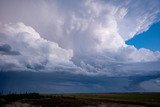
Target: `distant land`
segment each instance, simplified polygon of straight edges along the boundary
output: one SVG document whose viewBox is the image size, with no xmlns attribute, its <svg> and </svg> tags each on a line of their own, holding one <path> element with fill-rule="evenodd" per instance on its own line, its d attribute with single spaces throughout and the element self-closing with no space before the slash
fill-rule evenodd
<svg viewBox="0 0 160 107">
<path fill-rule="evenodd" d="M 106 93 L 96 94 L 97 93 L 87 94 L 46 94 L 30 93 L 26 93 L 24 94 L 15 94 L 1 95 L 0 98 L 0 103 L 2 107 L 159 107 L 160 105 L 160 93 L 109 93 L 111 94 Z"/>
</svg>

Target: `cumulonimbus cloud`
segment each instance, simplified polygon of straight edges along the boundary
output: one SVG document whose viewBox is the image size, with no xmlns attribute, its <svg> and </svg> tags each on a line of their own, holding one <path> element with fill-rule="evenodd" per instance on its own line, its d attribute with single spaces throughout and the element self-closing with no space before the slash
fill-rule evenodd
<svg viewBox="0 0 160 107">
<path fill-rule="evenodd" d="M 1 21 L 0 34 L 0 42 L 2 47 L 6 44 L 10 45 L 12 50 L 21 53 L 18 55 L 9 55 L 5 54 L 1 55 L 0 63 L 4 69 L 4 65 L 13 64 L 23 69 L 33 69 L 37 71 L 40 70 L 45 69 L 44 71 L 48 70 L 48 68 L 53 69 L 50 71 L 77 71 L 81 73 L 91 74 L 120 75 L 130 75 L 147 73 L 151 71 L 156 71 L 157 72 L 160 68 L 158 67 L 160 59 L 160 52 L 153 52 L 147 49 L 137 49 L 133 46 L 125 45 L 125 41 L 132 38 L 136 34 L 146 31 L 149 27 L 151 25 L 159 20 L 158 17 L 160 13 L 160 9 L 158 4 L 160 4 L 158 0 L 153 1 L 153 2 L 145 0 L 146 1 L 131 1 L 133 0 L 119 2 L 117 1 L 97 1 L 93 0 L 81 1 L 75 1 L 75 3 L 70 0 L 64 4 L 61 0 L 57 1 L 42 1 L 38 1 L 38 8 L 31 2 L 18 2 L 15 0 L 13 6 L 15 10 L 10 7 L 10 3 L 6 1 L 3 1 L 0 12 L 3 17 Z M 32 18 L 27 15 L 28 13 L 34 16 L 34 18 Z M 24 23 L 14 23 L 18 21 L 22 21 Z M 145 69 L 147 65 L 151 69 Z M 17 3 L 22 5 L 16 7 Z M 12 22 L 12 24 L 1 24 L 4 23 L 9 23 Z M 29 11 L 30 9 L 34 10 L 33 12 Z M 29 7 L 23 6 L 27 4 Z M 31 27 L 24 25 L 26 24 L 31 26 Z M 146 6 L 151 8 L 146 8 Z M 144 5 L 143 3 L 147 3 Z M 12 67 L 16 67 L 12 65 Z M 139 64 L 140 66 L 136 65 Z"/>
<path fill-rule="evenodd" d="M 58 63 L 70 63 L 70 60 L 73 55 L 73 54 L 72 50 L 68 50 L 60 48 L 57 43 L 56 43 L 49 41 L 46 40 L 40 37 L 40 35 L 32 28 L 23 24 L 24 23 L 19 23 L 15 24 L 1 24 L 0 27 L 1 37 L 3 38 L 1 42 L 1 50 L 2 52 L 0 60 L 1 60 L 1 65 L 2 63 L 5 67 L 5 64 L 11 64 L 9 63 L 15 64 L 16 67 L 21 67 L 35 69 L 39 69 L 48 66 L 52 66 Z M 15 56 L 13 53 L 15 54 L 16 51 L 20 53 Z M 17 50 L 15 51 L 11 51 L 10 46 L 13 50 Z M 4 52 L 7 54 L 3 54 Z"/>
</svg>

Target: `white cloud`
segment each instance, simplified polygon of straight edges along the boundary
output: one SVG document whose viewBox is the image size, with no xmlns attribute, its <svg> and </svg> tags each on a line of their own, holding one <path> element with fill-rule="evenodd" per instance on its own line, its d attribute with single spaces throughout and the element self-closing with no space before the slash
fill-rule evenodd
<svg viewBox="0 0 160 107">
<path fill-rule="evenodd" d="M 62 71 L 66 69 L 71 69 L 78 70 L 78 72 L 89 74 L 122 75 L 125 74 L 137 74 L 133 72 L 135 68 L 139 74 L 144 72 L 142 71 L 151 71 L 147 69 L 140 70 L 136 63 L 140 63 L 141 66 L 145 68 L 146 67 L 144 63 L 149 63 L 153 71 L 160 68 L 156 66 L 154 69 L 154 64 L 149 62 L 157 62 L 158 65 L 160 60 L 160 52 L 153 52 L 149 50 L 145 49 L 136 49 L 135 47 L 126 45 L 125 42 L 126 40 L 130 39 L 137 34 L 146 31 L 149 27 L 149 26 L 158 21 L 158 16 L 160 13 L 159 0 L 149 1 L 150 0 L 138 1 L 139 0 L 134 1 L 130 0 L 126 1 L 103 1 L 89 0 L 75 1 L 69 0 L 66 2 L 60 0 L 50 1 L 41 1 L 19 2 L 15 1 L 12 5 L 8 0 L 2 2 L 3 6 L 0 6 L 0 14 L 1 18 L 0 21 L 4 23 L 17 22 L 21 21 L 27 25 L 30 25 L 31 27 L 25 25 L 21 23 L 15 24 L 7 24 L 5 25 L 1 24 L 0 31 L 2 34 L 0 42 L 2 44 L 9 44 L 12 48 L 13 51 L 17 51 L 21 53 L 21 55 L 11 56 L 3 55 L 0 62 L 4 62 L 8 63 L 11 62 L 17 65 L 22 67 L 27 66 L 34 69 L 38 65 L 46 67 L 48 70 L 52 70 L 52 68 L 56 68 L 57 70 Z M 132 67 L 133 71 L 127 68 Z M 51 69 L 47 68 L 51 66 Z"/>
<path fill-rule="evenodd" d="M 128 62 L 146 62 L 155 61 L 159 61 L 160 59 L 160 53 L 159 51 L 155 52 L 153 52 L 147 49 L 143 48 L 137 49 L 133 46 L 125 46 L 127 47 L 123 47 L 119 48 L 118 52 L 116 53 L 116 57 L 120 59 L 116 59 L 118 60 Z"/>
<path fill-rule="evenodd" d="M 124 40 L 126 40 L 130 39 L 137 34 L 141 33 L 147 30 L 148 30 L 151 25 L 159 20 L 158 17 L 160 14 L 160 6 L 159 8 L 160 2 L 157 0 L 152 1 L 148 0 L 140 1 L 139 0 L 133 1 L 135 0 L 130 0 L 122 7 L 120 7 L 125 9 L 124 13 L 125 15 L 122 19 L 118 21 L 118 31 L 120 35 L 121 35 Z M 127 10 L 127 14 L 126 12 Z"/>
<path fill-rule="evenodd" d="M 1 59 L 0 57 L 1 63 L 6 63 L 4 64 L 12 63 L 19 67 L 27 67 L 33 69 L 35 69 L 39 67 L 51 67 L 57 64 L 58 65 L 57 63 L 71 63 L 70 60 L 73 55 L 73 54 L 72 50 L 70 50 L 62 49 L 62 48 L 58 46 L 58 44 L 44 39 L 32 28 L 23 24 L 24 23 L 19 23 L 15 24 L 1 24 L 0 27 L 0 31 L 1 35 L 6 39 L 0 43 L 2 44 L 0 45 L 6 44 L 10 45 L 14 51 L 15 50 L 17 51 L 21 54 L 16 56 L 10 55 L 1 55 Z"/>
</svg>

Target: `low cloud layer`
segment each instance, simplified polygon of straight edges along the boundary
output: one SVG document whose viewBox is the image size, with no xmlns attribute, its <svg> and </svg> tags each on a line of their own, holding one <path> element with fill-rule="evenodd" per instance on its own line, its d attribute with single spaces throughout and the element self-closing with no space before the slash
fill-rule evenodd
<svg viewBox="0 0 160 107">
<path fill-rule="evenodd" d="M 159 72 L 160 68 L 160 52 L 158 51 L 154 52 L 143 48 L 137 49 L 133 46 L 125 45 L 125 41 L 144 31 L 148 30 L 151 25 L 159 21 L 160 11 L 160 2 L 157 0 L 151 1 L 147 0 L 141 1 L 137 0 L 135 1 L 131 0 L 119 2 L 119 1 L 103 1 L 88 0 L 76 1 L 68 0 L 65 4 L 63 0 L 45 1 L 42 0 L 38 1 L 21 1 L 15 0 L 12 5 L 8 0 L 1 0 L 0 13 L 1 18 L 0 31 L 0 67 L 1 71 L 16 70 L 16 69 L 24 71 L 28 70 L 35 71 L 42 71 L 46 72 L 61 71 L 91 75 L 106 75 L 110 76 L 131 75 L 145 75 Z"/>
<path fill-rule="evenodd" d="M 104 75 L 102 76 L 96 76 L 78 75 L 70 73 L 62 72 L 64 73 L 57 72 L 59 73 L 52 72 L 48 73 L 40 72 L 0 72 L 0 91 L 4 93 L 13 92 L 21 92 L 21 93 L 25 92 L 29 92 L 50 93 L 96 93 L 117 92 L 159 92 L 160 88 L 160 82 L 159 74 L 147 76 L 129 77 L 109 77 Z"/>
</svg>

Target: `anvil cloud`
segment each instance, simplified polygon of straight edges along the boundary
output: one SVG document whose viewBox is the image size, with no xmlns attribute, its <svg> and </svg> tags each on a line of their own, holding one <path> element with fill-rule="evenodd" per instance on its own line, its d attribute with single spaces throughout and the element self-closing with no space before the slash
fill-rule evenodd
<svg viewBox="0 0 160 107">
<path fill-rule="evenodd" d="M 110 76 L 131 75 L 143 75 L 160 72 L 160 52 L 158 51 L 154 52 L 148 49 L 140 48 L 142 49 L 137 49 L 133 46 L 125 44 L 125 41 L 131 39 L 137 34 L 147 31 L 151 25 L 159 21 L 160 11 L 160 2 L 157 0 L 149 1 L 151 0 L 125 0 L 121 1 L 111 0 L 106 1 L 86 0 L 78 1 L 80 0 L 69 0 L 65 1 L 61 0 L 38 0 L 40 1 L 32 0 L 23 1 L 17 0 L 13 0 L 13 4 L 8 0 L 2 0 L 0 4 L 0 71 L 13 71 L 17 70 L 24 71 L 33 71 L 54 72 L 63 71 L 91 75 L 106 75 Z"/>
</svg>

